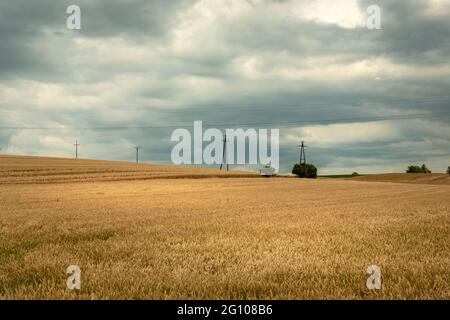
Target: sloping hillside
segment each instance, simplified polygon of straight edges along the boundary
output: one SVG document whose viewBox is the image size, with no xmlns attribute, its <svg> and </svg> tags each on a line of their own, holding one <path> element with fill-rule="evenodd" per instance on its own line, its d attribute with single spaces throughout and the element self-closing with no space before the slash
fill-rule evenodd
<svg viewBox="0 0 450 320">
<path fill-rule="evenodd" d="M 138 164 L 125 162 L 113 161 L 55 158 L 39 157 L 17 156 L 0 156 L 0 184 L 48 183 L 84 182 L 126 180 L 137 180 L 171 178 L 199 178 L 222 177 L 246 177 L 257 176 L 257 174 L 239 171 L 221 171 L 217 169 L 199 168 L 169 165 Z"/>
<path fill-rule="evenodd" d="M 382 174 L 366 175 L 352 178 L 352 180 L 362 181 L 383 182 L 409 183 L 418 184 L 444 185 L 450 185 L 450 174 L 418 174 L 396 173 L 390 173 L 388 174 Z"/>
</svg>

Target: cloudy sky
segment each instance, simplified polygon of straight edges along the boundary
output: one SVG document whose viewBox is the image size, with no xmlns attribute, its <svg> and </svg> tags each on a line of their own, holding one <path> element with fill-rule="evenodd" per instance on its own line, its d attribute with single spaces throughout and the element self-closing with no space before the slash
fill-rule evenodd
<svg viewBox="0 0 450 320">
<path fill-rule="evenodd" d="M 321 174 L 361 172 L 366 173 L 403 171 L 407 165 L 427 163 L 434 171 L 445 172 L 450 160 L 450 0 L 276 0 L 176 0 L 172 1 L 152 0 L 58 0 L 0 1 L 0 154 L 73 156 L 75 139 L 80 140 L 80 155 L 85 158 L 134 160 L 133 144 L 144 146 L 141 155 L 143 161 L 170 163 L 171 133 L 175 128 L 192 126 L 194 120 L 202 120 L 205 126 L 236 128 L 250 123 L 255 128 L 280 128 L 280 171 L 289 171 L 298 158 L 297 144 L 301 138 L 307 143 L 307 159 L 318 167 Z M 366 9 L 373 3 L 381 8 L 382 30 L 368 30 Z M 66 9 L 71 3 L 81 7 L 81 30 L 68 30 Z"/>
</svg>

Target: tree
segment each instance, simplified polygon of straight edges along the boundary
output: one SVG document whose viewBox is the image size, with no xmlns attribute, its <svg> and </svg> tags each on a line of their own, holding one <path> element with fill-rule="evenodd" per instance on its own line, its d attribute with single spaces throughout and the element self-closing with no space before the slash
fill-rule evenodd
<svg viewBox="0 0 450 320">
<path fill-rule="evenodd" d="M 316 178 L 317 176 L 317 169 L 314 165 L 310 164 L 305 164 L 307 165 L 301 164 L 295 164 L 292 170 L 292 173 L 296 175 L 300 178 Z"/>
<path fill-rule="evenodd" d="M 351 176 L 354 177 L 359 176 L 359 173 L 357 172 L 353 172 Z"/>
<path fill-rule="evenodd" d="M 422 169 L 422 173 L 431 173 L 431 170 L 428 169 L 424 163 L 421 168 Z"/>
<path fill-rule="evenodd" d="M 421 173 L 421 168 L 418 166 L 409 166 L 406 172 L 409 173 Z"/>
<path fill-rule="evenodd" d="M 431 173 L 431 170 L 428 169 L 424 163 L 422 166 L 409 166 L 406 172 L 409 173 Z"/>
<path fill-rule="evenodd" d="M 450 174 L 450 165 L 447 170 L 447 174 Z"/>
</svg>

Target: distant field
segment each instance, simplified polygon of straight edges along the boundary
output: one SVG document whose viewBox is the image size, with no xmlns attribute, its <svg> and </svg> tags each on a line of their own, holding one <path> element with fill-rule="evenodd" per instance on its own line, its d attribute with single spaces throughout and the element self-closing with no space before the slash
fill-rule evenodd
<svg viewBox="0 0 450 320">
<path fill-rule="evenodd" d="M 359 181 L 382 182 L 410 183 L 417 184 L 445 185 L 450 185 L 450 174 L 418 174 L 396 173 L 390 173 L 388 174 L 380 174 L 368 175 L 360 176 L 352 178 L 352 180 Z"/>
<path fill-rule="evenodd" d="M 139 180 L 173 178 L 190 178 L 223 177 L 235 176 L 246 177 L 256 176 L 258 174 L 238 171 L 221 171 L 217 169 L 198 168 L 163 165 L 137 164 L 128 162 L 73 159 L 34 157 L 12 156 L 0 156 L 0 184 L 46 183 L 58 183 L 100 181 Z"/>
<path fill-rule="evenodd" d="M 353 178 L 354 176 L 350 174 L 342 174 L 340 175 L 319 175 L 318 178 L 330 178 L 334 179 L 349 178 Z"/>
<path fill-rule="evenodd" d="M 141 166 L 130 174 L 133 164 L 55 159 L 1 157 L 0 162 L 1 172 L 0 197 L 0 299 L 34 298 L 43 299 L 344 299 L 450 299 L 450 186 L 375 182 L 332 179 L 309 180 L 290 178 L 213 178 L 217 170 L 210 171 L 209 179 L 190 179 L 204 175 L 204 170 L 158 166 Z M 66 268 L 74 263 L 82 269 L 81 292 L 66 289 Z M 377 292 L 366 289 L 367 267 L 374 264 L 382 270 L 382 289 Z M 184 175 L 184 179 L 134 179 L 134 174 L 152 178 L 155 171 L 162 175 Z M 131 175 L 133 179 L 121 180 L 122 175 Z"/>
</svg>

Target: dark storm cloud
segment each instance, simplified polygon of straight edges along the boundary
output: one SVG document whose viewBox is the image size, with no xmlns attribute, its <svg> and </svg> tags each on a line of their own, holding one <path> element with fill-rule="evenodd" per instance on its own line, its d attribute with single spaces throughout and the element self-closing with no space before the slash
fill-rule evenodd
<svg viewBox="0 0 450 320">
<path fill-rule="evenodd" d="M 36 36 L 40 34 L 47 28 L 54 32 L 64 31 L 66 23 L 66 9 L 71 5 L 75 4 L 81 8 L 84 27 L 80 32 L 90 36 L 109 37 L 120 35 L 144 35 L 148 37 L 159 37 L 169 31 L 172 18 L 179 10 L 194 2 L 183 0 L 166 1 L 130 0 L 125 1 L 119 0 L 99 0 L 95 1 L 81 0 L 77 1 L 63 0 L 59 1 L 49 0 L 38 0 L 34 1 L 22 0 L 13 1 L 3 1 L 0 5 L 0 11 L 1 19 L 0 24 L 2 32 L 22 36 Z"/>
<path fill-rule="evenodd" d="M 170 29 L 171 17 L 189 2 L 184 0 L 176 1 L 151 1 L 137 0 L 123 1 L 117 0 L 94 1 L 80 0 L 75 3 L 82 8 L 82 29 L 73 33 L 66 29 L 66 8 L 74 2 L 70 0 L 55 1 L 51 0 L 39 0 L 35 1 L 19 0 L 14 2 L 8 1 L 0 2 L 0 77 L 8 76 L 57 81 L 65 77 L 70 78 L 71 70 L 66 69 L 64 63 L 64 57 L 70 56 L 74 52 L 67 51 L 70 41 L 82 37 L 92 37 L 101 39 L 107 37 L 124 37 L 132 41 L 148 41 L 154 37 L 162 41 Z"/>
<path fill-rule="evenodd" d="M 382 10 L 383 28 L 386 32 L 372 33 L 372 39 L 376 45 L 374 53 L 379 55 L 384 54 L 402 63 L 427 64 L 438 64 L 447 63 L 450 52 L 450 20 L 448 14 L 436 15 L 431 15 L 427 13 L 428 7 L 426 1 L 420 1 L 416 0 L 408 1 L 397 1 L 381 0 L 376 2 Z M 362 8 L 366 8 L 374 2 L 370 0 L 363 0 L 359 2 Z"/>
<path fill-rule="evenodd" d="M 164 37 L 171 28 L 172 19 L 180 9 L 187 7 L 192 2 L 185 0 L 166 1 L 150 0 L 141 0 L 123 1 L 117 0 L 109 1 L 85 1 L 79 2 L 81 6 L 86 13 L 85 20 L 85 27 L 82 33 L 88 36 L 95 37 L 108 37 L 120 35 L 128 37 L 133 35 L 143 40 L 150 37 L 160 38 Z"/>
</svg>

